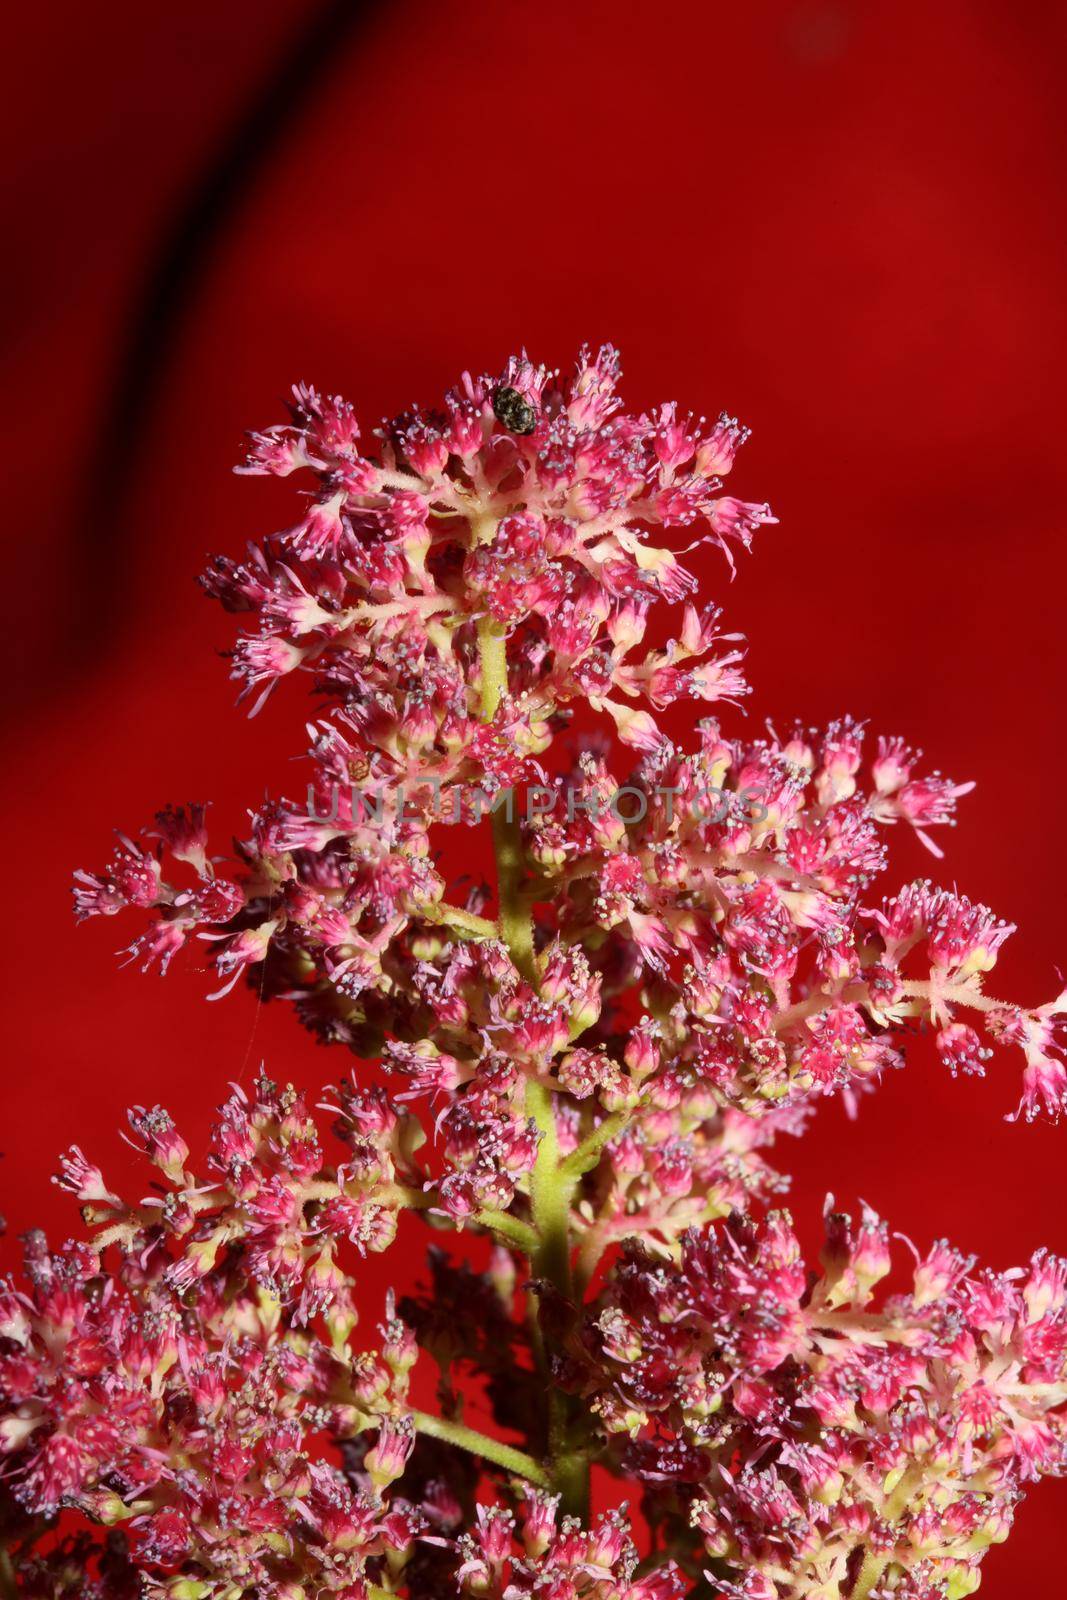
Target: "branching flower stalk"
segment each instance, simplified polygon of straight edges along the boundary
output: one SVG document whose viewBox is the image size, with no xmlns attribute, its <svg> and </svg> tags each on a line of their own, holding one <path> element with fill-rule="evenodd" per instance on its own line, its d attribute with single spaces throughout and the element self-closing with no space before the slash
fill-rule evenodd
<svg viewBox="0 0 1067 1600">
<path fill-rule="evenodd" d="M 570 1210 L 578 1174 L 571 1174 L 562 1163 L 552 1092 L 537 1078 L 527 1080 L 524 1106 L 540 1136 L 536 1158 L 530 1177 L 530 1202 L 536 1242 L 528 1257 L 535 1277 L 547 1279 L 562 1296 L 570 1296 Z M 509 791 L 505 791 L 505 809 L 494 810 L 492 821 L 500 936 L 517 970 L 536 987 L 537 973 L 530 908 L 525 893 L 522 835 L 506 808 Z M 589 1463 L 570 1443 L 566 1397 L 554 1386 L 549 1393 L 549 1479 L 567 1513 L 589 1513 Z M 479 624 L 479 645 L 482 682 L 481 708 L 483 720 L 491 722 L 507 689 L 506 639 L 491 615 L 488 626 Z M 544 1364 L 543 1343 L 539 1353 Z"/>
<path fill-rule="evenodd" d="M 201 949 L 225 996 L 242 978 L 356 1063 L 321 1116 L 266 1074 L 222 1103 L 201 1168 L 163 1107 L 135 1106 L 128 1120 L 153 1176 L 124 1198 L 77 1145 L 62 1160 L 58 1182 L 80 1202 L 87 1236 L 57 1248 L 28 1235 L 24 1277 L 0 1288 L 0 1593 L 40 1600 L 441 1600 L 712 1600 L 958 1600 L 977 1589 L 983 1555 L 1006 1536 L 1024 1487 L 1067 1463 L 1067 1264 L 1042 1251 L 1023 1270 L 989 1272 L 942 1241 L 919 1250 L 905 1286 L 888 1294 L 889 1229 L 866 1207 L 856 1220 L 828 1205 L 820 1259 L 805 1265 L 769 1152 L 835 1094 L 858 1104 L 924 1027 L 952 1072 L 981 1072 L 996 1048 L 1023 1052 L 1022 1115 L 1061 1114 L 1067 1093 L 1059 1036 L 1067 995 L 1030 1010 L 992 997 L 984 985 L 1010 929 L 984 907 L 923 880 L 873 900 L 892 827 L 912 827 L 929 849 L 970 786 L 919 773 L 916 753 L 884 738 L 865 769 L 860 723 L 746 737 L 707 717 L 677 741 L 663 719 L 670 705 L 727 706 L 747 693 L 739 649 L 657 528 L 734 555 L 772 515 L 721 491 L 746 432 L 732 419 L 621 411 L 615 351 L 583 352 L 569 380 L 514 357 L 501 374 L 463 378 L 440 407 L 387 422 L 365 453 L 351 406 L 298 385 L 287 424 L 253 436 L 245 473 L 311 476 L 299 521 L 206 573 L 207 592 L 252 622 L 231 657 L 241 696 L 258 712 L 285 678 L 306 674 L 318 696 L 306 798 L 261 805 L 234 861 L 210 853 L 203 805 L 167 810 L 137 839 L 123 835 L 105 872 L 77 874 L 78 915 L 141 914 L 130 956 L 164 970 L 183 948 Z M 363 1260 L 394 1248 L 402 1219 L 434 1230 L 421 1288 L 377 1313 Z M 639 1539 L 623 1510 L 590 1509 L 593 1464 L 641 1506 Z M 495 883 L 449 871 L 449 841 L 467 853 L 491 833 Z M 440 1248 L 448 1229 L 480 1239 L 478 1268 Z"/>
</svg>

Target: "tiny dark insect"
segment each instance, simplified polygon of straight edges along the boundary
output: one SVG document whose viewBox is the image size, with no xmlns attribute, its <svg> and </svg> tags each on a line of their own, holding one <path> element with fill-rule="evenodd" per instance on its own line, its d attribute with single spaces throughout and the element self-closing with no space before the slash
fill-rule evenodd
<svg viewBox="0 0 1067 1600">
<path fill-rule="evenodd" d="M 534 409 L 519 391 L 509 386 L 500 386 L 493 395 L 493 409 L 496 419 L 508 430 L 519 435 L 530 435 L 536 427 L 537 417 Z"/>
</svg>

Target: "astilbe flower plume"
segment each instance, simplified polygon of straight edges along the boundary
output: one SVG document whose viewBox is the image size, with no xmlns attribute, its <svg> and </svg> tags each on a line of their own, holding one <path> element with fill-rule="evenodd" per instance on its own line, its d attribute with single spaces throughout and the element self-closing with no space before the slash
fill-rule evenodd
<svg viewBox="0 0 1067 1600">
<path fill-rule="evenodd" d="M 729 703 L 746 694 L 738 639 L 701 606 L 677 542 L 745 551 L 770 510 L 722 492 L 745 432 L 732 418 L 621 411 L 615 351 L 583 352 L 569 382 L 522 358 L 384 426 L 366 451 L 350 405 L 298 385 L 288 423 L 254 436 L 244 473 L 302 476 L 311 489 L 293 526 L 209 567 L 204 587 L 248 624 L 231 656 L 240 697 L 258 712 L 286 676 L 307 674 L 318 697 L 306 798 L 262 805 L 233 862 L 210 852 L 203 804 L 168 809 L 75 888 L 78 915 L 141 914 L 130 957 L 165 968 L 190 940 L 210 965 L 218 999 L 244 978 L 361 1060 L 321 1114 L 265 1076 L 226 1099 L 198 1170 L 165 1109 L 135 1107 L 129 1125 L 153 1172 L 147 1196 L 124 1199 L 77 1146 L 57 1178 L 81 1203 L 90 1238 L 52 1250 L 38 1233 L 27 1237 L 25 1279 L 0 1291 L 0 1585 L 29 1597 L 410 1600 L 678 1600 L 687 1593 L 759 1600 L 956 1600 L 977 1588 L 982 1555 L 1005 1536 L 1024 1485 L 1067 1463 L 1067 1264 L 1041 1253 L 1023 1271 L 982 1272 L 942 1241 L 921 1255 L 905 1290 L 879 1293 L 890 1266 L 887 1227 L 865 1208 L 857 1223 L 829 1207 L 821 1262 L 806 1268 L 767 1153 L 829 1094 L 857 1098 L 900 1061 L 907 1034 L 928 1025 L 950 1070 L 980 1071 L 995 1048 L 1022 1049 L 1022 1113 L 1063 1111 L 1067 1079 L 1056 1036 L 1067 995 L 1031 1011 L 991 998 L 985 984 L 1010 929 L 984 907 L 923 880 L 879 898 L 891 827 L 908 824 L 928 846 L 969 787 L 923 771 L 902 740 L 881 739 L 866 766 L 860 723 L 746 738 L 706 718 L 682 747 L 664 733 L 662 713 L 675 702 Z M 360 1259 L 393 1245 L 402 1212 L 488 1240 L 482 1271 L 432 1248 L 426 1289 L 382 1307 L 379 1333 L 364 1337 Z M 492 834 L 495 886 L 450 887 L 441 842 L 478 828 Z M 639 1534 L 620 1510 L 590 1513 L 591 1463 L 627 1481 L 643 1512 Z M 463 1418 L 472 1383 L 482 1388 L 495 1431 L 477 1432 Z M 577 754 L 569 728 L 576 712 L 603 723 Z M 415 1403 L 420 1372 L 430 1371 L 434 1405 Z"/>
</svg>

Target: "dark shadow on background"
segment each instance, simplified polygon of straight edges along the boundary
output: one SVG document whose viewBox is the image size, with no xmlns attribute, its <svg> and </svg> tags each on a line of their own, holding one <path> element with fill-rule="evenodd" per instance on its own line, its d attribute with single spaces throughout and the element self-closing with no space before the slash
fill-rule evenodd
<svg viewBox="0 0 1067 1600">
<path fill-rule="evenodd" d="M 312 14 L 285 48 L 274 73 L 260 87 L 161 239 L 138 303 L 132 308 L 125 346 L 119 357 L 89 467 L 83 496 L 85 535 L 79 546 L 81 573 L 80 594 L 89 600 L 76 608 L 72 642 L 79 657 L 92 648 L 94 655 L 115 632 L 111 625 L 121 605 L 122 553 L 130 532 L 126 514 L 130 491 L 141 463 L 158 402 L 195 299 L 244 200 L 307 106 L 379 12 L 375 0 L 329 0 Z"/>
</svg>

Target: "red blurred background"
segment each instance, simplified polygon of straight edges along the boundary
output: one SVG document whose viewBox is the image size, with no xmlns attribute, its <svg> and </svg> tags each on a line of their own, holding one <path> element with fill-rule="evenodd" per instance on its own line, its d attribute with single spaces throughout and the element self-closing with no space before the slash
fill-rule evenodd
<svg viewBox="0 0 1067 1600">
<path fill-rule="evenodd" d="M 731 587 L 719 558 L 707 557 L 706 582 L 750 640 L 751 719 L 822 721 L 845 710 L 907 737 L 953 777 L 979 779 L 939 875 L 1021 926 L 996 972 L 996 991 L 1033 1003 L 1056 992 L 1067 862 L 1054 846 L 1063 797 L 1064 372 L 1062 78 L 1067 15 L 1060 4 L 970 0 L 865 6 L 852 0 L 770 0 L 738 8 L 542 0 L 536 5 L 186 0 L 180 8 L 113 3 L 102 12 L 66 4 L 23 9 L 3 113 L 10 243 L 1 260 L 8 476 L 5 621 L 8 1000 L 0 1175 L 7 1252 L 31 1222 L 65 1233 L 74 1208 L 47 1183 L 58 1150 L 77 1138 L 121 1187 L 139 1178 L 117 1130 L 128 1102 L 163 1100 L 198 1145 L 228 1081 L 255 1069 L 318 1086 L 349 1065 L 241 991 L 213 1007 L 189 961 L 164 981 L 119 968 L 113 952 L 134 930 L 71 924 L 69 871 L 105 861 L 113 825 L 135 830 L 165 801 L 212 796 L 216 837 L 236 831 L 266 787 L 291 789 L 304 709 L 294 696 L 246 723 L 217 656 L 231 630 L 193 586 L 204 555 L 285 522 L 292 501 L 274 487 L 231 477 L 245 428 L 273 421 L 294 378 L 349 394 L 368 424 L 525 345 L 536 359 L 567 364 L 582 339 L 620 344 L 633 406 L 672 397 L 700 412 L 729 408 L 756 429 L 731 486 L 778 512 Z M 1013 1064 L 982 1082 L 953 1083 L 922 1050 L 851 1123 L 830 1107 L 806 1142 L 779 1153 L 796 1176 L 794 1209 L 809 1237 L 827 1187 L 845 1204 L 864 1198 L 920 1242 L 942 1233 L 1006 1266 L 1043 1242 L 1067 1252 L 1062 1130 L 1005 1123 L 1019 1091 Z M 1050 1550 L 1067 1501 L 1050 1485 L 1026 1509 L 1012 1545 L 988 1564 L 989 1600 L 1049 1589 Z M 408 1285 L 419 1272 L 414 1251 L 373 1263 L 368 1316 L 376 1319 L 386 1271 Z M 935 867 L 911 839 L 897 838 L 893 883 Z"/>
</svg>

